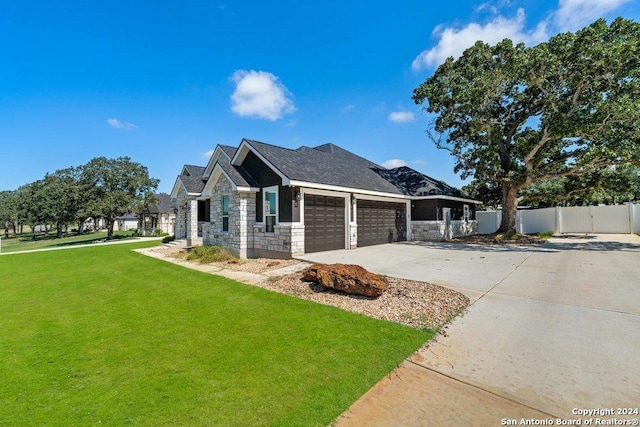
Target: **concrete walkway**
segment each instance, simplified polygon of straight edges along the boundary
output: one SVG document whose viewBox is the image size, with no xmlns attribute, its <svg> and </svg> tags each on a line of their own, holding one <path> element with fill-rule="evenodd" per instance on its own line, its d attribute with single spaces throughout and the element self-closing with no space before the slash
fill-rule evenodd
<svg viewBox="0 0 640 427">
<path fill-rule="evenodd" d="M 633 235 L 579 236 L 555 237 L 542 246 L 513 248 L 502 246 L 463 245 L 446 243 L 397 244 L 305 255 L 307 261 L 357 263 L 377 273 L 432 282 L 453 288 L 469 296 L 472 302 L 467 312 L 452 323 L 442 335 L 405 361 L 396 372 L 376 385 L 337 420 L 337 426 L 358 426 L 519 425 L 521 419 L 551 420 L 558 426 L 558 418 L 568 421 L 591 419 L 594 426 L 597 419 L 639 419 L 640 415 L 578 415 L 577 410 L 640 408 L 640 252 L 640 237 Z"/>
</svg>

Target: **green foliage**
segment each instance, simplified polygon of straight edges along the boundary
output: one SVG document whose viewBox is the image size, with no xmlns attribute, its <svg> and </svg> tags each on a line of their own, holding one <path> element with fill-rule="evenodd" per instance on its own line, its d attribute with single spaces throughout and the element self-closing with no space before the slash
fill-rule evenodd
<svg viewBox="0 0 640 427">
<path fill-rule="evenodd" d="M 107 220 L 108 238 L 111 238 L 116 217 L 129 212 L 137 212 L 153 201 L 153 192 L 157 187 L 159 180 L 149 177 L 147 167 L 133 161 L 128 157 L 120 157 L 116 159 L 108 159 L 104 157 L 99 157 L 93 159 L 83 166 L 80 180 L 87 198 L 87 213 L 91 216 L 102 216 Z"/>
<path fill-rule="evenodd" d="M 163 231 L 159 228 L 157 228 L 152 231 L 151 236 L 158 237 L 164 236 L 168 236 L 170 234 Z"/>
<path fill-rule="evenodd" d="M 130 251 L 150 244 L 112 245 L 64 251 L 0 256 L 0 305 L 2 336 L 0 351 L 0 425 L 208 425 L 251 426 L 282 425 L 326 426 L 430 337 L 429 333 L 302 300 L 166 263 Z"/>
<path fill-rule="evenodd" d="M 132 212 L 140 212 L 156 200 L 152 192 L 157 188 L 159 180 L 149 177 L 147 168 L 127 157 L 112 159 L 101 157 L 93 159 L 85 165 L 58 170 L 51 174 L 47 174 L 43 179 L 24 185 L 14 191 L 0 191 L 0 223 L 5 227 L 5 236 L 12 227 L 15 235 L 17 225 L 29 225 L 32 229 L 37 226 L 43 226 L 48 230 L 55 226 L 57 230 L 57 236 L 61 238 L 63 228 L 74 222 L 82 224 L 88 218 L 106 218 L 108 228 L 108 239 L 113 238 L 113 225 L 117 216 Z"/>
<path fill-rule="evenodd" d="M 198 260 L 202 264 L 224 261 L 234 260 L 238 258 L 226 248 L 218 246 L 199 246 L 191 249 L 187 255 L 186 260 Z"/>
<path fill-rule="evenodd" d="M 494 46 L 479 41 L 458 59 L 449 58 L 436 70 L 435 74 L 414 90 L 413 100 L 435 115 L 434 131 L 429 134 L 438 147 L 449 150 L 456 159 L 455 170 L 464 178 L 473 176 L 475 189 L 494 196 L 500 195 L 503 214 L 500 231 L 514 231 L 518 192 L 535 182 L 598 171 L 614 165 L 640 164 L 640 24 L 619 18 L 609 25 L 602 19 L 575 33 L 560 34 L 537 46 L 514 45 L 508 38 Z"/>
<path fill-rule="evenodd" d="M 15 234 L 18 223 L 18 212 L 17 208 L 18 204 L 16 191 L 0 191 L 0 226 L 4 227 L 6 237 L 9 233 L 9 229 L 12 229 Z"/>
<path fill-rule="evenodd" d="M 640 200 L 640 168 L 627 164 L 611 167 L 584 173 L 584 174 L 544 180 L 534 183 L 521 191 L 521 203 L 534 207 L 568 206 L 583 205 L 612 204 Z"/>
<path fill-rule="evenodd" d="M 168 235 L 162 239 L 162 243 L 168 243 L 175 240 L 175 236 L 173 235 Z"/>
<path fill-rule="evenodd" d="M 539 237 L 544 239 L 548 239 L 552 237 L 553 237 L 554 233 L 553 231 L 542 231 L 544 232 L 539 232 L 538 235 Z"/>
</svg>

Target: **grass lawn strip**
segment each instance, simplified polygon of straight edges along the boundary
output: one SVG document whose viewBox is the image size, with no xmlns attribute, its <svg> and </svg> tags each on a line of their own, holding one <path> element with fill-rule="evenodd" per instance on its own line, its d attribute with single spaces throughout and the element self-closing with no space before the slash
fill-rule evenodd
<svg viewBox="0 0 640 427">
<path fill-rule="evenodd" d="M 43 234 L 38 235 L 36 240 L 33 240 L 31 234 L 11 235 L 8 239 L 2 236 L 1 243 L 1 253 L 8 253 L 22 251 L 50 248 L 58 248 L 85 245 L 104 240 L 107 235 L 107 231 L 101 231 L 60 238 L 56 238 L 54 233 L 47 236 Z M 132 232 L 128 231 L 116 231 L 113 236 L 118 240 L 132 239 Z"/>
<path fill-rule="evenodd" d="M 92 247 L 76 251 L 43 252 L 0 257 L 0 378 L 0 425 L 59 425 L 96 423 L 152 425 L 187 424 L 252 425 L 328 425 L 365 392 L 430 337 L 429 333 L 328 307 L 162 262 L 130 251 L 144 244 Z"/>
</svg>

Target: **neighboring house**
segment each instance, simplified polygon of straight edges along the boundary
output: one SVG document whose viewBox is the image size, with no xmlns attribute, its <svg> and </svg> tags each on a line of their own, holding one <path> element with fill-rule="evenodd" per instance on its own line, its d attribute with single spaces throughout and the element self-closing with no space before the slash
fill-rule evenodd
<svg viewBox="0 0 640 427">
<path fill-rule="evenodd" d="M 171 196 L 166 193 L 155 194 L 157 201 L 154 205 L 148 206 L 149 213 L 155 215 L 155 228 L 160 229 L 163 233 L 174 234 L 175 230 L 175 222 L 177 209 L 175 203 L 171 201 Z"/>
<path fill-rule="evenodd" d="M 156 229 L 160 229 L 163 233 L 174 234 L 176 213 L 177 209 L 169 194 L 165 193 L 154 194 L 158 202 L 149 205 L 142 213 L 142 218 L 139 218 L 138 214 L 134 213 L 128 213 L 121 216 L 117 217 L 114 226 L 114 230 L 126 231 L 127 230 L 138 230 L 143 229 L 145 235 L 153 233 Z"/>
<path fill-rule="evenodd" d="M 206 167 L 185 165 L 174 186 L 170 197 L 177 203 L 176 238 L 187 238 L 189 244 L 221 245 L 231 249 L 242 258 L 263 257 L 286 258 L 305 253 L 339 249 L 347 249 L 391 242 L 419 240 L 438 240 L 476 233 L 475 205 L 479 203 L 446 184 L 407 167 L 387 169 L 335 145 L 327 144 L 312 148 L 304 146 L 293 150 L 243 138 L 238 148 L 218 144 Z"/>
<path fill-rule="evenodd" d="M 128 213 L 123 215 L 116 217 L 116 221 L 114 223 L 114 231 L 119 231 L 138 230 L 138 216 L 134 213 Z"/>
</svg>

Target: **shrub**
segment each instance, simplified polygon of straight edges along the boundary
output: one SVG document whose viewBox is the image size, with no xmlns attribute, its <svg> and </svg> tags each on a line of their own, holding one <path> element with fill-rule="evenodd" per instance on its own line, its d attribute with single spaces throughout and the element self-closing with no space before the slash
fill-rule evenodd
<svg viewBox="0 0 640 427">
<path fill-rule="evenodd" d="M 151 236 L 157 237 L 164 236 L 168 236 L 169 234 L 170 233 L 163 232 L 162 229 L 158 228 L 157 228 L 152 231 Z"/>
<path fill-rule="evenodd" d="M 539 233 L 538 232 L 538 236 L 541 238 L 546 239 L 553 237 L 553 234 L 555 234 L 551 231 L 544 231 Z"/>
<path fill-rule="evenodd" d="M 188 260 L 198 260 L 202 264 L 214 262 L 233 260 L 238 258 L 227 249 L 219 246 L 201 246 L 192 248 L 189 252 L 186 258 Z"/>
<path fill-rule="evenodd" d="M 168 243 L 175 240 L 175 236 L 173 235 L 168 235 L 162 239 L 162 243 Z"/>
</svg>

